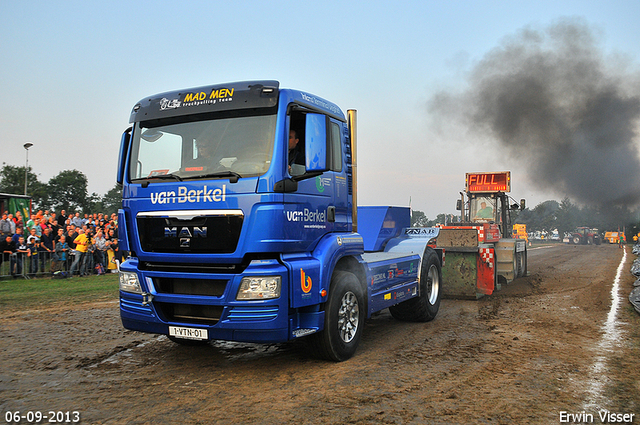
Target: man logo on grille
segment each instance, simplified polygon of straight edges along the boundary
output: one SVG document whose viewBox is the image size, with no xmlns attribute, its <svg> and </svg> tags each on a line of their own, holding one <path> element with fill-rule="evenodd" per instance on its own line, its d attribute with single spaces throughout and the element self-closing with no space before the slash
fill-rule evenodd
<svg viewBox="0 0 640 425">
<path fill-rule="evenodd" d="M 193 231 L 188 227 L 181 227 L 179 232 L 177 227 L 164 227 L 164 237 L 167 238 L 175 237 L 184 238 L 200 237 L 205 238 L 207 237 L 207 227 L 193 227 Z"/>
<path fill-rule="evenodd" d="M 180 248 L 190 248 L 190 243 L 192 238 L 207 238 L 207 227 L 193 227 L 192 229 L 188 227 L 181 227 L 179 231 L 177 227 L 164 227 L 164 238 L 179 238 Z"/>
</svg>

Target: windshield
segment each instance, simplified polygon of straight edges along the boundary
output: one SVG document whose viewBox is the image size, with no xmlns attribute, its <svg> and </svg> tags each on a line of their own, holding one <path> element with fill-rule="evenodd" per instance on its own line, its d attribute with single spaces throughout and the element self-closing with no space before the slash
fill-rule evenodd
<svg viewBox="0 0 640 425">
<path fill-rule="evenodd" d="M 470 200 L 470 206 L 471 220 L 475 222 L 486 222 L 494 220 L 495 214 L 494 215 L 495 207 L 495 201 L 492 197 L 488 196 L 479 196 Z"/>
<path fill-rule="evenodd" d="M 237 117 L 145 127 L 144 123 L 137 123 L 134 132 L 131 154 L 130 171 L 130 180 L 169 177 L 179 180 L 203 177 L 227 177 L 232 174 L 241 177 L 257 176 L 265 173 L 270 166 L 274 140 L 276 115 L 259 116 Z"/>
</svg>

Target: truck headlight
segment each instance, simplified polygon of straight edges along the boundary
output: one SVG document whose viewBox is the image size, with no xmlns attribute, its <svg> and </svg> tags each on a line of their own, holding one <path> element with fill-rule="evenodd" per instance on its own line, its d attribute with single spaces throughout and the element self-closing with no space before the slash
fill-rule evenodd
<svg viewBox="0 0 640 425">
<path fill-rule="evenodd" d="M 123 292 L 142 293 L 142 291 L 138 277 L 136 273 L 120 271 L 119 276 L 119 287 Z"/>
<path fill-rule="evenodd" d="M 236 299 L 239 300 L 259 300 L 279 298 L 281 289 L 281 276 L 260 276 L 258 277 L 246 277 L 242 278 Z"/>
</svg>

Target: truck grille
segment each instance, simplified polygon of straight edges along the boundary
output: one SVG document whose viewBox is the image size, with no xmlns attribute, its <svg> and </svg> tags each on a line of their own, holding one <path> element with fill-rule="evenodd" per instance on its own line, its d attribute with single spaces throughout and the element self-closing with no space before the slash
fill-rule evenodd
<svg viewBox="0 0 640 425">
<path fill-rule="evenodd" d="M 191 263 L 156 263 L 143 261 L 139 263 L 140 270 L 147 271 L 177 273 L 185 274 L 196 273 L 216 273 L 239 274 L 244 270 L 246 266 L 242 264 L 217 264 L 213 263 L 209 264 Z"/>
<path fill-rule="evenodd" d="M 278 306 L 261 306 L 243 307 L 238 306 L 230 308 L 229 312 L 228 319 L 232 321 L 267 321 L 277 318 L 279 310 Z"/>
<path fill-rule="evenodd" d="M 154 302 L 154 305 L 162 316 L 165 321 L 174 322 L 185 322 L 189 323 L 210 325 L 218 322 L 223 311 L 223 306 L 207 305 L 177 304 L 157 302 Z"/>
<path fill-rule="evenodd" d="M 177 278 L 154 278 L 153 281 L 156 291 L 160 293 L 170 294 L 193 295 L 211 296 L 220 297 L 224 294 L 227 282 L 227 280 L 217 279 L 199 279 Z"/>
<path fill-rule="evenodd" d="M 241 211 L 236 212 L 216 211 L 175 211 L 171 212 L 161 212 L 139 213 L 136 219 L 142 250 L 146 252 L 171 253 L 233 253 L 236 249 L 242 227 L 244 217 Z"/>
</svg>

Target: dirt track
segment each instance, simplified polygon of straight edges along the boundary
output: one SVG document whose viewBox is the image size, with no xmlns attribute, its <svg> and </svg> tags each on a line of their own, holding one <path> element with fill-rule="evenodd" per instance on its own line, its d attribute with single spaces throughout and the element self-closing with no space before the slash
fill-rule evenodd
<svg viewBox="0 0 640 425">
<path fill-rule="evenodd" d="M 615 327 L 619 333 L 613 350 L 599 348 L 611 303 L 611 287 L 623 252 L 614 245 L 590 246 L 559 246 L 529 251 L 530 276 L 514 282 L 498 293 L 477 301 L 444 300 L 436 320 L 426 324 L 396 322 L 386 311 L 367 322 L 361 346 L 353 359 L 337 364 L 317 360 L 307 354 L 300 343 L 263 345 L 218 342 L 205 347 L 188 348 L 176 345 L 167 339 L 123 330 L 119 321 L 117 301 L 70 308 L 20 313 L 0 319 L 0 404 L 3 422 L 7 411 L 80 411 L 82 423 L 117 424 L 197 424 L 380 423 L 411 424 L 562 424 L 560 412 L 592 414 L 597 424 L 600 406 L 614 413 L 635 414 L 632 423 L 640 423 L 640 317 L 626 300 L 635 277 L 628 272 L 635 256 L 628 253 L 620 284 L 621 302 Z"/>
</svg>

